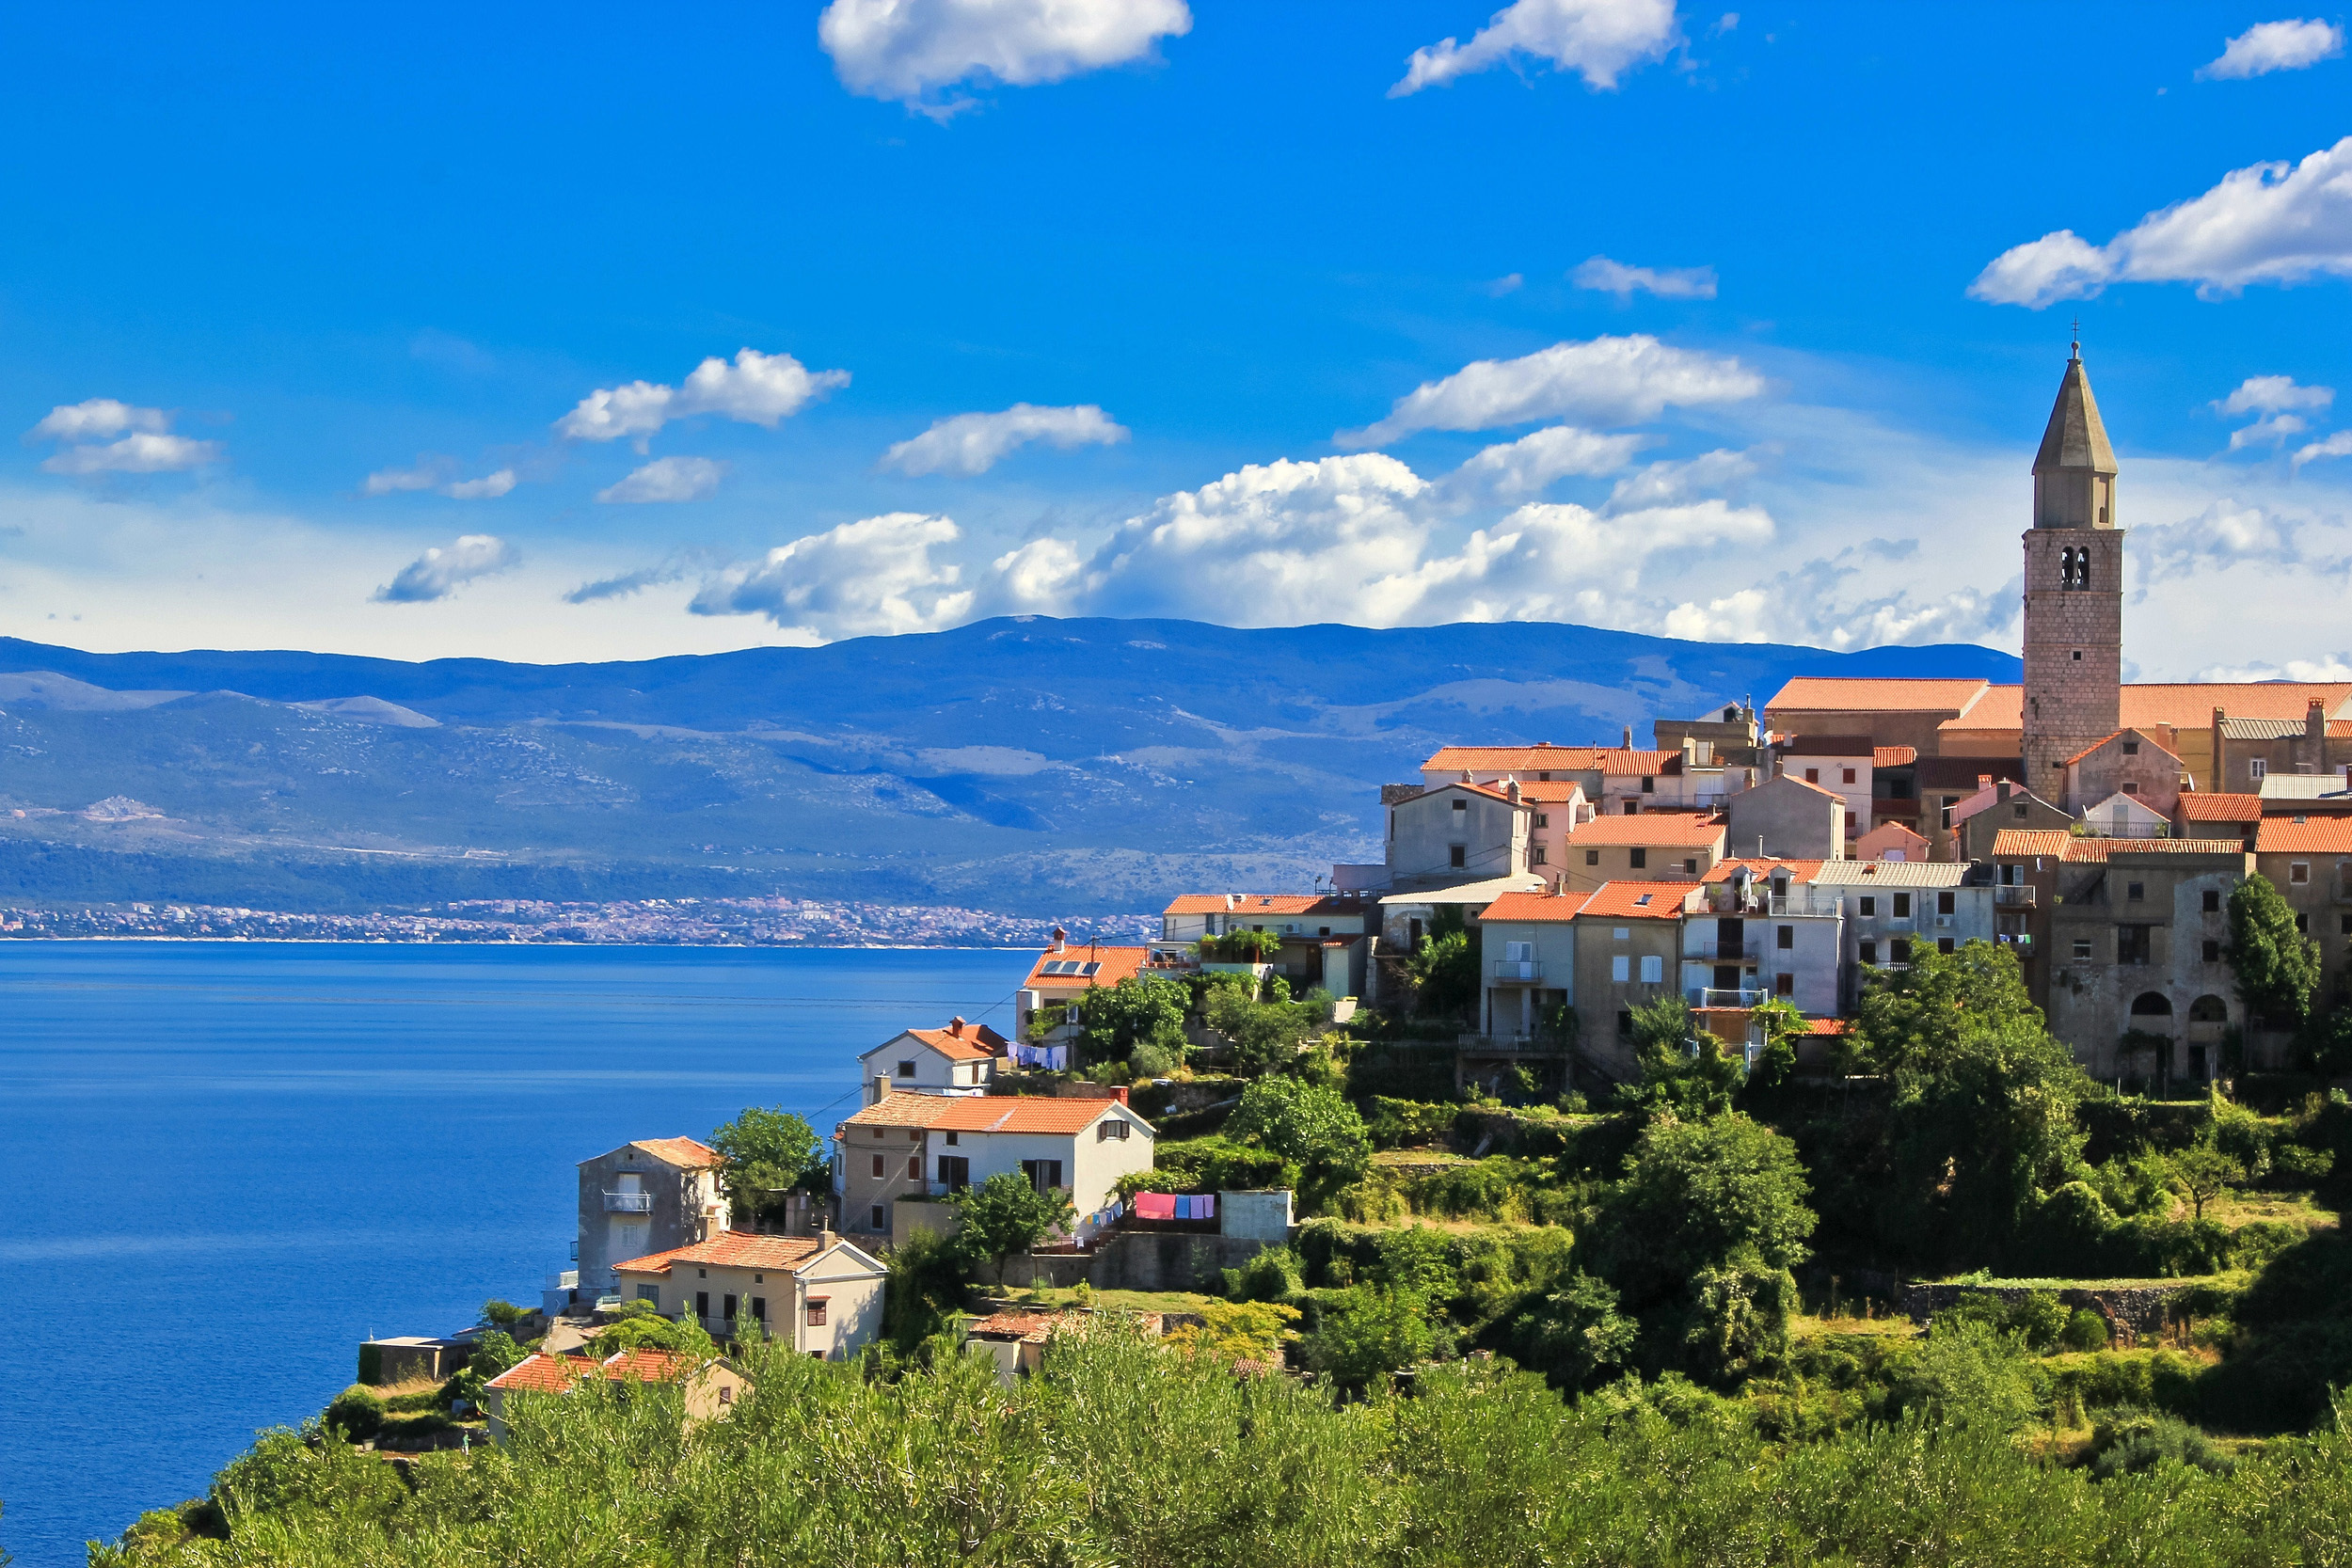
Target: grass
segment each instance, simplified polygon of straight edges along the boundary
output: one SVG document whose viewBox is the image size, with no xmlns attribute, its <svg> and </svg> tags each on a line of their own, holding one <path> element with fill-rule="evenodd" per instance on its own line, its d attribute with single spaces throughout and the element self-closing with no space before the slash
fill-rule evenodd
<svg viewBox="0 0 2352 1568">
<path fill-rule="evenodd" d="M 2333 1228 L 2338 1223 L 2337 1213 L 2315 1203 L 2310 1192 L 2267 1192 L 2232 1188 L 2206 1204 L 2205 1216 L 2232 1229 L 2258 1221 L 2279 1221 L 2300 1225 L 2310 1229 Z M 2175 1217 L 2187 1217 L 2187 1205 L 2183 1205 Z"/>
<path fill-rule="evenodd" d="M 1140 1312 L 1198 1312 L 1202 1302 L 1222 1300 L 1196 1292 L 1108 1290 L 1093 1291 L 1092 1305 L 1098 1309 Z M 1017 1309 L 1026 1307 L 1067 1307 L 1079 1304 L 1076 1288 L 1048 1288 L 1033 1293 L 1025 1290 L 1016 1290 L 1012 1296 L 996 1304 L 999 1309 Z"/>
<path fill-rule="evenodd" d="M 1473 1164 L 1478 1163 L 1466 1156 L 1438 1148 L 1401 1148 L 1375 1151 L 1371 1158 L 1374 1167 L 1403 1167 L 1415 1168 Z"/>
</svg>

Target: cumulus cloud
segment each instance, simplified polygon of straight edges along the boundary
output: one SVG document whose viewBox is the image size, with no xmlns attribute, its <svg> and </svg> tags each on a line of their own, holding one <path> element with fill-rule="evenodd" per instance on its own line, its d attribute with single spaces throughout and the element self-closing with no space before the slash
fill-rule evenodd
<svg viewBox="0 0 2352 1568">
<path fill-rule="evenodd" d="M 1690 460 L 1657 462 L 1614 484 L 1605 509 L 1613 514 L 1685 504 L 1704 491 L 1725 489 L 1756 473 L 1756 465 L 1746 453 L 1719 449 Z"/>
<path fill-rule="evenodd" d="M 44 440 L 73 441 L 115 436 L 127 432 L 160 434 L 167 430 L 172 418 L 162 409 L 135 406 L 111 398 L 94 398 L 72 405 L 57 405 L 22 437 L 27 445 Z"/>
<path fill-rule="evenodd" d="M 697 548 L 675 552 L 659 563 L 583 583 L 562 595 L 564 602 L 576 605 L 626 597 L 648 588 L 678 581 L 707 560 L 707 553 Z"/>
<path fill-rule="evenodd" d="M 1466 494 L 1488 494 L 1504 500 L 1535 494 L 1563 477 L 1605 475 L 1622 469 L 1651 438 L 1636 435 L 1607 435 L 1564 424 L 1538 431 L 1513 442 L 1486 447 L 1464 463 L 1443 481 L 1450 491 Z"/>
<path fill-rule="evenodd" d="M 728 567 L 705 583 L 689 607 L 700 615 L 758 614 L 806 641 L 943 629 L 967 619 L 975 595 L 961 585 L 960 567 L 932 560 L 931 551 L 957 542 L 961 531 L 946 516 L 895 513 L 851 522 L 771 550 L 762 560 Z"/>
<path fill-rule="evenodd" d="M 2184 521 L 2136 530 L 2133 542 L 2143 585 L 2246 564 L 2299 575 L 2341 578 L 2352 573 L 2352 558 L 2316 552 L 2304 542 L 2312 524 L 2274 509 L 2222 498 Z"/>
<path fill-rule="evenodd" d="M 1613 90 L 1621 75 L 1637 66 L 1662 58 L 1680 40 L 1673 0 L 1519 0 L 1494 13 L 1466 46 L 1451 37 L 1413 52 L 1406 74 L 1389 89 L 1390 98 L 1402 97 L 1509 62 L 1530 58 L 1581 76 L 1590 90 Z"/>
<path fill-rule="evenodd" d="M 739 351 L 732 364 L 716 356 L 706 358 L 677 388 L 640 381 L 594 391 L 554 424 L 559 436 L 596 442 L 631 436 L 641 443 L 671 420 L 707 413 L 771 429 L 813 401 L 850 382 L 850 372 L 840 370 L 811 372 L 790 354 L 765 355 L 747 347 Z"/>
<path fill-rule="evenodd" d="M 677 456 L 657 459 L 639 467 L 615 483 L 596 493 L 595 499 L 607 503 L 685 502 L 704 499 L 716 491 L 726 469 L 723 464 L 703 457 Z"/>
<path fill-rule="evenodd" d="M 378 588 L 372 597 L 378 602 L 405 603 L 431 602 L 445 598 L 472 579 L 519 566 L 521 556 L 513 545 L 492 534 L 461 535 L 451 546 L 432 547 L 402 569 L 389 584 Z"/>
<path fill-rule="evenodd" d="M 2292 460 L 2296 467 L 2312 461 L 2347 456 L 2352 456 L 2352 431 L 2341 431 L 2322 440 L 2306 445 L 2297 450 Z"/>
<path fill-rule="evenodd" d="M 1485 291 L 1490 297 L 1501 298 L 1518 291 L 1524 285 L 1523 274 L 1515 272 L 1488 281 L 1484 287 Z"/>
<path fill-rule="evenodd" d="M 513 468 L 502 468 L 472 480 L 455 479 L 456 465 L 453 459 L 421 453 L 414 467 L 407 468 L 389 468 L 368 474 L 362 484 L 362 494 L 371 498 L 404 492 L 433 491 L 452 499 L 495 499 L 508 494 L 517 483 L 517 476 Z"/>
<path fill-rule="evenodd" d="M 2248 378 L 2227 397 L 2212 404 L 2222 415 L 2235 416 L 2249 413 L 2272 414 L 2289 410 L 2324 408 L 2331 404 L 2335 390 L 2326 387 L 2297 385 L 2290 375 L 2265 375 Z"/>
<path fill-rule="evenodd" d="M 2352 653 L 2340 652 L 2314 659 L 2289 659 L 2280 663 L 2258 661 L 2246 664 L 2207 666 L 2191 677 L 2198 682 L 2239 683 L 2279 681 L 2300 682 L 2339 682 L 2352 680 Z"/>
<path fill-rule="evenodd" d="M 1085 560 L 1073 545 L 1057 538 L 1041 538 L 1028 542 L 994 559 L 978 609 L 981 614 L 1051 613 L 1067 607 L 1085 572 Z"/>
<path fill-rule="evenodd" d="M 846 88 L 861 96 L 901 103 L 912 111 L 942 120 L 972 105 L 970 99 L 949 90 L 966 84 L 1038 85 L 1150 56 L 1160 39 L 1184 35 L 1193 23 L 1184 0 L 833 0 L 818 19 L 818 40 Z"/>
<path fill-rule="evenodd" d="M 2257 24 L 2227 40 L 2222 55 L 2198 71 L 2198 79 L 2243 79 L 2280 71 L 2303 69 L 2342 54 L 2344 40 L 2343 27 L 2318 20 L 2284 20 Z"/>
<path fill-rule="evenodd" d="M 1388 417 L 1360 431 L 1337 433 L 1333 440 L 1343 447 L 1370 448 L 1428 428 L 1473 432 L 1548 419 L 1565 419 L 1600 426 L 1633 424 L 1656 418 L 1668 405 L 1689 406 L 1741 401 L 1762 393 L 1764 379 L 1737 359 L 1671 347 L 1645 334 L 1562 342 L 1513 360 L 1480 360 L 1449 376 L 1424 384 L 1395 402 Z"/>
<path fill-rule="evenodd" d="M 1673 268 L 1660 269 L 1625 264 L 1597 254 L 1571 271 L 1569 280 L 1579 289 L 1614 293 L 1622 302 L 1636 293 L 1647 293 L 1661 298 L 1713 299 L 1717 293 L 1717 278 L 1712 267 Z"/>
<path fill-rule="evenodd" d="M 2194 282 L 2201 299 L 2224 298 L 2253 283 L 2295 284 L 2324 275 L 2352 276 L 2352 135 L 2293 165 L 2273 161 L 2232 171 L 2208 192 L 2157 212 L 2101 247 L 2066 230 L 2011 248 L 1988 264 L 1969 287 L 1971 296 L 1992 303 L 2021 305 L 2039 309 L 2061 299 L 2094 296 L 2111 282 Z"/>
<path fill-rule="evenodd" d="M 1090 404 L 1063 407 L 1041 406 L 1019 403 L 998 413 L 965 413 L 938 420 L 920 435 L 890 446 L 881 461 L 882 467 L 895 467 L 911 476 L 944 472 L 977 476 L 1021 445 L 1041 440 L 1066 451 L 1083 444 L 1113 445 L 1129 439 L 1130 431 L 1111 420 L 1100 406 Z"/>
</svg>

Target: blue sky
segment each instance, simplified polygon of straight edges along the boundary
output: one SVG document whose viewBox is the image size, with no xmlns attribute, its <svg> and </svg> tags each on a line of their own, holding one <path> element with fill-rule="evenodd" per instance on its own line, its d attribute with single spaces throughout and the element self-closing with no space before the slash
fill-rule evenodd
<svg viewBox="0 0 2352 1568">
<path fill-rule="evenodd" d="M 2352 451 L 2345 349 L 2352 336 L 2352 91 L 2340 19 L 2240 6 L 1677 8 L 1665 0 L 1245 6 L 1175 0 L 847 0 L 818 8 L 483 9 L 19 8 L 5 57 L 0 396 L 24 436 L 0 467 L 0 632 L 97 648 L 290 645 L 414 657 L 628 657 L 921 628 L 998 612 L 1182 614 L 1235 625 L 1536 618 L 1836 646 L 1962 639 L 2011 646 L 2027 469 L 2075 316 L 2118 451 L 2136 571 L 2129 652 L 2142 675 L 2352 670 Z"/>
</svg>

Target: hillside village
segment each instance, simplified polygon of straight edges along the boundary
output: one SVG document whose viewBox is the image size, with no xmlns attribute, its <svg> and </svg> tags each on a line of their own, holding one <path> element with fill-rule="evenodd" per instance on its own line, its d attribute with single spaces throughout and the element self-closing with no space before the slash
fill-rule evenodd
<svg viewBox="0 0 2352 1568">
<path fill-rule="evenodd" d="M 1385 859 L 1334 867 L 1314 892 L 1205 891 L 1173 899 L 1142 943 L 1056 929 L 1020 988 L 1011 1029 L 930 1019 L 842 1054 L 855 1105 L 827 1129 L 755 1107 L 707 1138 L 644 1135 L 579 1164 L 576 1256 L 533 1308 L 496 1302 L 465 1335 L 373 1340 L 326 1426 L 389 1451 L 509 1438 L 530 1399 L 633 1384 L 675 1386 L 688 1428 L 723 1421 L 794 1360 L 848 1364 L 873 1385 L 973 1355 L 1005 1386 L 1121 1333 L 1343 1402 L 1501 1357 L 1591 1406 L 1786 1442 L 1968 1407 L 2040 1461 L 2132 1473 L 2168 1463 L 2217 1473 L 2324 1416 L 2329 1385 L 2349 1375 L 2338 1170 L 2352 1170 L 2352 1106 L 2332 1081 L 2352 1069 L 2352 683 L 2123 685 L 2118 468 L 2077 351 L 2034 464 L 2023 681 L 1795 679 L 1765 701 L 1655 721 L 1647 747 L 1466 736 L 1380 794 Z"/>
</svg>

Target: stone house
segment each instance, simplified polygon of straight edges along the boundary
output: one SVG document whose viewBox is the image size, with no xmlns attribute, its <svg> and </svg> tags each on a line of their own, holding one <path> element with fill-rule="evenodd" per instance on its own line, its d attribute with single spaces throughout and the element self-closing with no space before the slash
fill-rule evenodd
<svg viewBox="0 0 2352 1568">
<path fill-rule="evenodd" d="M 1528 868 L 1534 876 L 1554 877 L 1567 864 L 1567 835 L 1597 815 L 1579 783 L 1519 781 L 1521 798 L 1530 803 L 1533 812 L 1530 827 Z"/>
<path fill-rule="evenodd" d="M 1767 859 L 1725 860 L 1708 875 L 1704 904 L 1685 918 L 1681 979 L 1684 995 L 1693 1007 L 1748 1007 L 1772 997 L 1787 1001 L 1809 1015 L 1837 1014 L 1842 999 L 1844 907 L 1836 892 L 1816 886 L 1826 862 Z"/>
<path fill-rule="evenodd" d="M 628 1299 L 644 1300 L 670 1318 L 691 1315 L 717 1339 L 733 1336 L 738 1320 L 748 1317 L 796 1353 L 836 1361 L 851 1357 L 881 1332 L 886 1267 L 871 1255 L 828 1229 L 814 1237 L 724 1231 L 693 1245 L 621 1262 L 614 1267 Z M 966 1102 L 927 1096 L 898 1097 L 950 1105 Z"/>
<path fill-rule="evenodd" d="M 1844 832 L 1850 841 L 1867 833 L 1874 824 L 1874 767 L 1879 749 L 1868 735 L 1850 736 L 1793 736 L 1774 747 L 1782 767 L 1788 775 L 1837 794 L 1844 803 Z"/>
<path fill-rule="evenodd" d="M 612 1261 L 698 1242 L 723 1226 L 723 1201 L 718 1180 L 722 1158 L 700 1141 L 683 1136 L 638 1140 L 578 1164 L 578 1228 L 576 1300 L 563 1305 L 584 1307 L 613 1288 Z"/>
<path fill-rule="evenodd" d="M 1947 851 L 1934 858 L 1965 862 L 1984 862 L 1993 858 L 1993 846 L 2000 833 L 2018 830 L 2070 832 L 2074 821 L 2064 810 L 2032 795 L 2022 784 L 1986 776 L 1979 792 L 1943 811 L 1949 832 L 1947 836 Z"/>
<path fill-rule="evenodd" d="M 1851 846 L 1852 857 L 1859 860 L 1905 861 L 1923 861 L 1931 858 L 1929 841 L 1899 820 L 1888 819 L 1882 821 Z"/>
<path fill-rule="evenodd" d="M 2064 760 L 2061 803 L 2078 814 L 2119 794 L 2129 797 L 2161 821 L 2169 823 L 2188 776 L 2181 758 L 2162 743 L 2136 728 L 2124 728 Z"/>
<path fill-rule="evenodd" d="M 977 1094 L 993 1077 L 999 1066 L 1009 1058 L 1009 1043 L 993 1030 L 957 1016 L 943 1029 L 908 1029 L 860 1056 L 861 1080 L 870 1087 L 878 1078 L 889 1082 L 895 1090 L 939 1094 Z"/>
<path fill-rule="evenodd" d="M 2005 781 L 2025 794 L 2022 762 L 2014 757 L 1922 757 L 1915 768 L 1920 811 L 1915 826 L 1931 843 L 1931 860 L 1970 859 L 1957 836 L 1961 823 L 1994 800 L 1996 787 Z M 2053 806 L 2062 823 L 2072 819 Z"/>
<path fill-rule="evenodd" d="M 1661 812 L 1635 816 L 1597 816 L 1568 832 L 1564 850 L 1565 864 L 1554 873 L 1571 892 L 1591 892 L 1612 879 L 1651 880 L 1699 879 L 1724 857 L 1726 827 L 1723 818 L 1710 815 Z"/>
<path fill-rule="evenodd" d="M 1395 801 L 1388 807 L 1387 860 L 1391 892 L 1399 893 L 1526 875 L 1534 804 L 1523 799 L 1516 782 L 1491 785 L 1457 780 Z"/>
<path fill-rule="evenodd" d="M 1556 891 L 1506 894 L 1485 908 L 1478 920 L 1482 983 L 1481 1031 L 1497 1039 L 1528 1039 L 1537 1036 L 1553 1010 L 1575 1000 L 1576 914 L 1584 907 L 1588 895 Z"/>
<path fill-rule="evenodd" d="M 2188 790 L 2180 793 L 2173 815 L 2174 836 L 2197 838 L 2239 838 L 2251 849 L 2264 814 L 2264 802 L 2259 795 L 2243 793 L 2211 793 Z"/>
<path fill-rule="evenodd" d="M 1834 791 L 1785 772 L 1729 798 L 1726 807 L 1726 853 L 1739 856 L 1836 860 L 1846 856 L 1846 799 Z"/>
<path fill-rule="evenodd" d="M 2297 928 L 2318 944 L 2323 967 L 2318 1005 L 2325 1006 L 2352 996 L 2352 816 L 2305 814 L 2264 818 L 2255 844 L 2257 872 L 2278 887 L 2296 914 Z"/>
<path fill-rule="evenodd" d="M 2346 764 L 2352 763 L 2352 722 L 2337 717 L 2352 705 L 2341 698 L 2331 704 L 2328 696 L 2310 696 L 2299 718 L 2248 714 L 2242 703 L 2235 717 L 2217 706 L 2213 710 L 2209 740 L 2216 762 L 2214 790 L 2256 793 L 2270 774 L 2341 776 Z"/>
<path fill-rule="evenodd" d="M 1573 921 L 1574 966 L 1573 996 L 1581 1051 L 1620 1076 L 1631 1076 L 1637 1068 L 1632 1043 L 1632 1009 L 1677 993 L 1679 988 L 1683 917 L 1706 904 L 1706 888 L 1694 881 L 1624 881 L 1610 882 L 1589 895 Z"/>
<path fill-rule="evenodd" d="M 1826 863 L 1813 881 L 1814 895 L 1835 897 L 1842 907 L 1847 1007 L 1857 1002 L 1868 970 L 1907 967 L 1917 949 L 1949 954 L 1970 940 L 1994 940 L 1996 932 L 1994 890 L 1991 874 L 1956 862 L 1899 863 L 1849 861 Z"/>
<path fill-rule="evenodd" d="M 885 1238 L 897 1233 L 895 1212 L 900 1202 L 936 1202 L 1004 1172 L 1017 1172 L 1040 1190 L 1067 1192 L 1075 1210 L 1074 1231 L 1082 1240 L 1109 1222 L 1104 1212 L 1120 1177 L 1152 1167 L 1153 1128 L 1128 1106 L 1123 1086 L 1105 1099 L 998 1095 L 959 1099 L 893 1094 L 841 1122 L 834 1130 L 834 1179 L 845 1227 L 854 1234 Z"/>
</svg>

